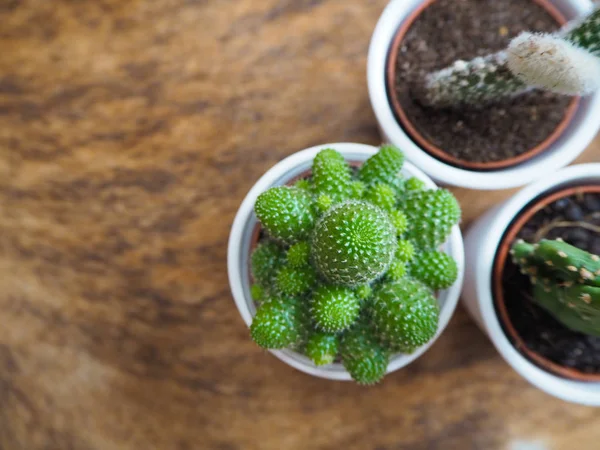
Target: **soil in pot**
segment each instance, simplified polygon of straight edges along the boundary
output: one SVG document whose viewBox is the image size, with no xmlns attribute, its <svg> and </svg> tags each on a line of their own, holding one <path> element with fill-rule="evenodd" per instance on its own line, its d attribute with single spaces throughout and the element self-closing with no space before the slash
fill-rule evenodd
<svg viewBox="0 0 600 450">
<path fill-rule="evenodd" d="M 569 330 L 535 303 L 531 297 L 532 286 L 528 277 L 520 273 L 519 269 L 508 257 L 504 266 L 502 280 L 503 296 L 509 320 L 525 347 L 530 351 L 553 363 L 580 373 L 600 375 L 600 337 L 589 336 Z M 580 193 L 556 200 L 537 212 L 528 220 L 517 234 L 517 239 L 523 239 L 529 242 L 536 242 L 542 239 L 555 239 L 560 238 L 573 245 L 595 254 L 600 254 L 600 187 L 596 193 Z"/>
<path fill-rule="evenodd" d="M 454 165 L 468 168 L 491 169 L 499 168 L 502 161 L 507 162 L 505 166 L 513 165 L 536 153 L 553 138 L 574 106 L 572 98 L 539 91 L 535 91 L 516 98 L 479 109 L 475 108 L 446 109 L 440 110 L 424 107 L 411 97 L 411 87 L 424 78 L 427 73 L 444 68 L 459 59 L 467 60 L 506 48 L 511 39 L 523 31 L 551 32 L 559 28 L 558 19 L 534 0 L 435 0 L 418 15 L 398 46 L 394 80 L 388 80 L 393 101 L 398 101 L 408 120 L 421 136 L 440 151 L 439 158 Z"/>
</svg>

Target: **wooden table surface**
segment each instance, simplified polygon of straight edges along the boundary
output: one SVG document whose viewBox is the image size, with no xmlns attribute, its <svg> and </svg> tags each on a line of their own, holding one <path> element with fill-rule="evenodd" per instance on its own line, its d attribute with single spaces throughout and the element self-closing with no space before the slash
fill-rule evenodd
<svg viewBox="0 0 600 450">
<path fill-rule="evenodd" d="M 226 271 L 226 247 L 230 224 L 241 200 L 257 178 L 274 163 L 297 150 L 320 143 L 340 141 L 380 143 L 364 80 L 369 38 L 386 0 L 95 0 L 0 0 L 0 450 L 305 449 L 599 449 L 600 413 L 593 409 L 566 404 L 535 390 L 508 367 L 460 306 L 447 331 L 423 358 L 372 388 L 315 379 L 294 370 L 252 344 L 230 296 Z M 464 225 L 513 191 L 481 193 L 456 189 L 465 210 Z M 580 161 L 600 160 L 598 139 Z"/>
</svg>

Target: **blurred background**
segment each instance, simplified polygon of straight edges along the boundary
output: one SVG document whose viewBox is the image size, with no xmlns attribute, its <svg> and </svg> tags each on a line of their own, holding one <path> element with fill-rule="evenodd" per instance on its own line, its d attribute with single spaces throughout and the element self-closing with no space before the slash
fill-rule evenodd
<svg viewBox="0 0 600 450">
<path fill-rule="evenodd" d="M 381 449 L 595 449 L 600 441 L 600 423 L 595 409 L 561 403 L 530 386 L 508 367 L 460 306 L 447 331 L 423 358 L 371 388 L 313 378 L 291 369 L 253 344 L 230 296 L 225 257 L 229 228 L 239 204 L 250 187 L 274 163 L 297 150 L 327 142 L 381 143 L 367 93 L 365 74 L 369 40 L 386 0 L 305 0 L 109 0 L 87 1 L 1 0 L 0 11 L 0 448 L 4 450 L 69 449 Z M 464 225 L 515 191 L 486 193 L 453 189 L 465 207 Z M 599 160 L 600 142 L 598 138 L 579 161 Z"/>
</svg>

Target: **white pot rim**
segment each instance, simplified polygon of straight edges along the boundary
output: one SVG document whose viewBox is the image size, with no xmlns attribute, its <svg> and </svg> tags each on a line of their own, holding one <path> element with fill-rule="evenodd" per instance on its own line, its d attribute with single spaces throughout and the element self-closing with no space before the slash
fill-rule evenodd
<svg viewBox="0 0 600 450">
<path fill-rule="evenodd" d="M 600 383 L 569 380 L 544 370 L 531 362 L 516 350 L 504 332 L 495 310 L 492 289 L 493 268 L 498 247 L 507 229 L 514 219 L 532 200 L 561 188 L 588 182 L 594 184 L 600 183 L 600 163 L 591 163 L 568 167 L 543 180 L 526 187 L 501 206 L 497 217 L 486 230 L 486 238 L 478 252 L 484 255 L 493 255 L 489 258 L 483 258 L 475 268 L 476 293 L 483 324 L 491 340 L 504 359 L 522 376 L 534 385 L 548 393 L 564 400 L 590 405 L 600 406 Z"/>
<path fill-rule="evenodd" d="M 486 190 L 505 189 L 524 185 L 555 171 L 571 163 L 591 142 L 600 128 L 600 92 L 581 99 L 578 109 L 570 124 L 558 140 L 551 145 L 546 151 L 530 160 L 512 168 L 483 172 L 457 168 L 435 158 L 419 147 L 404 131 L 395 118 L 387 93 L 386 80 L 386 64 L 390 47 L 399 26 L 416 8 L 427 0 L 392 0 L 384 10 L 378 22 L 370 43 L 367 66 L 368 86 L 371 104 L 383 135 L 406 154 L 407 159 L 415 164 L 435 180 L 443 184 Z M 569 19 L 589 12 L 594 6 L 590 0 L 549 0 Z"/>
<path fill-rule="evenodd" d="M 333 148 L 349 160 L 355 159 L 362 160 L 376 153 L 378 148 L 370 145 L 351 143 L 334 143 L 315 146 L 295 153 L 276 164 L 261 177 L 247 194 L 240 207 L 232 225 L 228 246 L 228 275 L 233 298 L 243 320 L 248 327 L 252 322 L 254 303 L 251 299 L 248 287 L 248 240 L 256 222 L 253 208 L 257 197 L 271 186 L 283 184 L 312 166 L 312 162 L 317 153 L 324 148 Z M 459 227 L 455 225 L 444 248 L 456 261 L 458 268 L 457 280 L 452 287 L 438 293 L 438 300 L 441 306 L 438 330 L 434 338 L 427 344 L 410 355 L 397 355 L 391 358 L 386 374 L 395 371 L 411 363 L 428 350 L 445 329 L 456 307 L 460 294 L 464 273 L 464 253 L 462 237 Z M 333 380 L 351 380 L 350 374 L 338 363 L 319 367 L 313 364 L 307 357 L 289 350 L 270 350 L 275 356 L 289 365 L 310 375 Z M 420 170 L 406 161 L 401 172 L 410 177 L 417 177 L 431 189 L 437 188 L 434 182 Z"/>
</svg>

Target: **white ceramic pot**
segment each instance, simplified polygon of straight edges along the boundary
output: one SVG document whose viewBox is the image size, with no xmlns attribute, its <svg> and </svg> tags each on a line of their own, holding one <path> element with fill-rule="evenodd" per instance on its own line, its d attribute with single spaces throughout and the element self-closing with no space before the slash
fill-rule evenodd
<svg viewBox="0 0 600 450">
<path fill-rule="evenodd" d="M 399 27 L 417 7 L 423 4 L 425 0 L 392 0 L 381 15 L 371 40 L 368 58 L 367 74 L 370 99 L 383 139 L 394 144 L 404 152 L 408 160 L 414 163 L 438 183 L 482 190 L 502 189 L 525 185 L 567 165 L 586 149 L 600 128 L 600 92 L 582 99 L 574 117 L 559 139 L 541 154 L 515 167 L 495 171 L 481 172 L 461 169 L 447 164 L 431 156 L 416 144 L 397 122 L 388 97 L 386 86 L 386 66 L 389 49 Z M 587 13 L 594 7 L 590 0 L 550 0 L 569 20 Z"/>
<path fill-rule="evenodd" d="M 587 183 L 600 184 L 600 164 L 582 164 L 563 169 L 543 180 L 526 187 L 507 201 L 489 211 L 470 228 L 465 238 L 466 272 L 462 298 L 469 312 L 481 328 L 489 337 L 502 356 L 517 372 L 534 385 L 552 395 L 565 400 L 582 404 L 600 406 L 600 383 L 572 381 L 550 373 L 532 363 L 513 347 L 503 330 L 495 310 L 492 289 L 493 266 L 498 247 L 505 232 L 515 217 L 533 200 L 547 192 L 555 191 L 560 188 Z"/>
<path fill-rule="evenodd" d="M 238 310 L 247 326 L 251 324 L 256 308 L 250 294 L 250 281 L 249 264 L 252 235 L 257 219 L 253 211 L 254 205 L 258 196 L 272 186 L 283 185 L 310 168 L 317 153 L 324 148 L 332 148 L 338 151 L 349 161 L 363 161 L 377 152 L 378 148 L 368 145 L 345 143 L 336 143 L 317 146 L 298 152 L 284 159 L 273 167 L 261 177 L 249 192 L 242 203 L 234 220 L 228 244 L 228 272 L 231 289 Z M 464 270 L 464 259 L 462 238 L 459 227 L 455 226 L 448 241 L 442 249 L 454 258 L 458 266 L 458 278 L 452 287 L 438 293 L 438 300 L 440 307 L 439 327 L 434 339 L 411 355 L 397 355 L 391 358 L 387 373 L 395 371 L 409 364 L 423 354 L 441 334 L 447 325 L 454 311 L 460 294 Z M 274 355 L 289 365 L 308 374 L 323 378 L 335 380 L 351 380 L 350 374 L 339 363 L 318 367 L 308 358 L 291 350 L 271 350 Z M 425 182 L 428 188 L 437 188 L 430 178 L 411 164 L 406 162 L 401 172 L 408 178 L 415 177 Z"/>
</svg>

